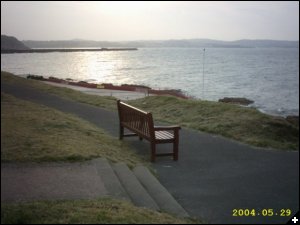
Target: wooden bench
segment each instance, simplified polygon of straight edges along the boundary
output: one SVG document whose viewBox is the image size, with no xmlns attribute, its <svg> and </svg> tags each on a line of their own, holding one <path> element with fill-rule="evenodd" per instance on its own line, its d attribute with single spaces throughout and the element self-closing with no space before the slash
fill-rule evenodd
<svg viewBox="0 0 300 225">
<path fill-rule="evenodd" d="M 140 140 L 145 139 L 149 141 L 151 145 L 151 161 L 154 163 L 156 156 L 173 156 L 174 161 L 178 160 L 179 131 L 180 127 L 178 126 L 154 126 L 152 114 L 148 112 L 143 111 L 118 100 L 117 102 L 118 108 L 120 125 L 120 129 L 119 138 L 123 140 L 123 137 L 134 136 L 139 136 Z M 173 143 L 173 152 L 169 153 L 156 154 L 156 144 L 160 144 L 163 143 Z M 134 132 L 129 134 L 124 134 L 124 128 Z"/>
</svg>

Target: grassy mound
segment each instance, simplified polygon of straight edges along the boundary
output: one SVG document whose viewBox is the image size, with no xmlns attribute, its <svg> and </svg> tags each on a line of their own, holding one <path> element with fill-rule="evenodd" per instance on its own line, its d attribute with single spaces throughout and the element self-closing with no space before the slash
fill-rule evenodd
<svg viewBox="0 0 300 225">
<path fill-rule="evenodd" d="M 230 104 L 216 102 L 195 100 L 184 100 L 172 97 L 153 96 L 148 98 L 130 101 L 130 104 L 148 111 L 152 112 L 155 119 L 162 121 L 187 127 L 206 132 L 220 135 L 259 147 L 268 147 L 278 149 L 295 150 L 299 149 L 299 125 L 292 124 L 282 117 L 277 117 L 264 114 L 253 108 L 249 108 Z"/>
<path fill-rule="evenodd" d="M 101 129 L 86 121 L 72 115 L 61 112 L 48 107 L 22 100 L 16 98 L 7 94 L 1 93 L 1 161 L 75 161 L 86 160 L 98 157 L 105 157 L 113 162 L 122 161 L 132 165 L 139 163 L 143 161 L 139 156 L 129 149 L 125 143 L 120 141 L 116 138 L 110 136 Z"/>
</svg>

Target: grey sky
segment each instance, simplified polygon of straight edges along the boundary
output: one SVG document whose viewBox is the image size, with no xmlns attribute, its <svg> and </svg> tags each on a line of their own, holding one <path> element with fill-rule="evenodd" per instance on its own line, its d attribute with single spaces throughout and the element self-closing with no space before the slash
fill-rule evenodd
<svg viewBox="0 0 300 225">
<path fill-rule="evenodd" d="M 76 38 L 103 41 L 179 39 L 202 38 L 225 40 L 252 39 L 299 40 L 299 1 L 290 2 L 286 1 L 278 2 L 263 2 L 259 1 L 253 2 L 190 2 L 186 1 L 181 2 L 88 2 L 13 2 L 1 1 L 1 34 L 14 36 L 21 40 L 66 40 Z"/>
</svg>

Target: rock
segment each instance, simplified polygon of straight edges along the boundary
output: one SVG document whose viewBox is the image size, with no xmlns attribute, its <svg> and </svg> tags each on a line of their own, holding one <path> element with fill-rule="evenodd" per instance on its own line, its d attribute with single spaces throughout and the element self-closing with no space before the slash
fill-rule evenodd
<svg viewBox="0 0 300 225">
<path fill-rule="evenodd" d="M 46 80 L 43 76 L 35 75 L 29 75 L 31 74 L 27 75 L 27 79 L 32 79 L 45 81 Z"/>
<path fill-rule="evenodd" d="M 299 116 L 287 116 L 286 119 L 288 122 L 298 127 L 299 127 Z"/>
<path fill-rule="evenodd" d="M 220 102 L 227 103 L 229 103 L 243 105 L 248 105 L 254 103 L 254 102 L 255 101 L 244 98 L 232 98 L 226 97 L 222 99 L 217 100 Z"/>
</svg>

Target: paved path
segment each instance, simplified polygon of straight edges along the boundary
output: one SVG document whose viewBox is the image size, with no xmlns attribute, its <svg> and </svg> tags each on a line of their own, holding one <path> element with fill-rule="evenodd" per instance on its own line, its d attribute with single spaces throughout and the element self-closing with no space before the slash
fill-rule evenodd
<svg viewBox="0 0 300 225">
<path fill-rule="evenodd" d="M 50 200 L 57 199 L 92 199 L 109 196 L 105 188 L 101 176 L 100 177 L 92 160 L 87 162 L 79 163 L 1 163 L 1 202 L 40 200 L 46 199 Z"/>
<path fill-rule="evenodd" d="M 149 95 L 149 96 L 153 96 L 155 94 L 149 94 L 146 92 L 140 91 L 142 92 L 134 91 L 129 91 L 115 90 L 105 89 L 89 88 L 72 85 L 57 83 L 52 82 L 48 81 L 44 81 L 44 83 L 54 86 L 61 87 L 66 87 L 75 90 L 80 91 L 86 94 L 102 96 L 110 96 L 123 100 L 129 100 L 143 98 Z"/>
<path fill-rule="evenodd" d="M 255 148 L 219 137 L 183 128 L 180 132 L 179 162 L 174 162 L 167 158 L 160 158 L 152 165 L 157 171 L 161 182 L 185 209 L 190 215 L 201 218 L 210 223 L 285 223 L 290 217 L 279 217 L 280 209 L 291 209 L 293 214 L 299 210 L 299 152 L 290 152 L 260 149 Z M 1 83 L 1 90 L 20 98 L 25 99 L 52 107 L 62 111 L 75 114 L 103 128 L 114 136 L 118 136 L 118 122 L 117 113 L 84 104 L 62 99 L 58 97 L 25 87 L 18 87 Z M 139 154 L 149 154 L 149 144 L 145 141 L 140 141 L 136 138 L 128 138 L 124 140 L 129 142 Z M 256 216 L 251 217 L 241 216 L 233 217 L 233 209 L 256 209 Z M 263 209 L 273 209 L 274 216 L 266 217 L 261 216 Z M 159 149 L 169 148 L 169 145 L 161 145 Z"/>
</svg>

